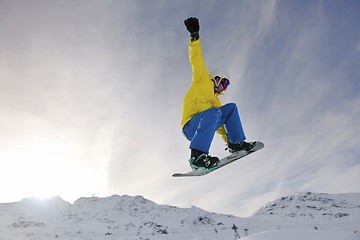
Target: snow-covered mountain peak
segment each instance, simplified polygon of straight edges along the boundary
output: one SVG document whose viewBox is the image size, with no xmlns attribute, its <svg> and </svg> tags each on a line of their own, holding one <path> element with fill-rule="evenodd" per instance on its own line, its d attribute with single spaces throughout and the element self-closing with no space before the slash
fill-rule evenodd
<svg viewBox="0 0 360 240">
<path fill-rule="evenodd" d="M 23 214 L 28 215 L 36 215 L 40 213 L 43 215 L 50 215 L 59 213 L 59 212 L 67 209 L 72 205 L 61 198 L 57 196 L 53 196 L 45 199 L 37 198 L 33 197 L 24 199 L 19 202 L 10 203 L 6 203 L 2 204 L 7 210 L 12 211 L 21 211 Z"/>
<path fill-rule="evenodd" d="M 269 203 L 254 214 L 256 216 L 272 216 L 309 218 L 315 218 L 319 219 L 326 218 L 330 219 L 348 217 L 360 217 L 360 193 L 338 194 L 315 193 L 309 192 L 299 192 L 294 195 L 283 197 Z"/>
</svg>

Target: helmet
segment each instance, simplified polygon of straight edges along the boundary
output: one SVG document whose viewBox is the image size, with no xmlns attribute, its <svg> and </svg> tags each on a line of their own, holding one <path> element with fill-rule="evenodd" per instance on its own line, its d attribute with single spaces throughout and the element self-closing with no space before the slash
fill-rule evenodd
<svg viewBox="0 0 360 240">
<path fill-rule="evenodd" d="M 227 78 L 225 79 L 231 80 L 228 78 L 230 78 L 228 73 L 225 71 L 220 69 L 216 69 L 212 71 L 211 70 L 210 76 L 209 74 L 211 81 L 212 79 L 214 82 L 214 78 L 218 76 L 219 77 L 222 79 L 223 78 Z"/>
<path fill-rule="evenodd" d="M 216 87 L 214 88 L 217 89 L 220 84 L 220 83 L 224 83 L 223 84 L 225 88 L 230 84 L 229 79 L 229 74 L 225 71 L 220 69 L 216 69 L 212 71 L 209 76 L 211 80 L 215 83 Z M 218 79 L 215 82 L 215 80 L 217 77 Z"/>
</svg>

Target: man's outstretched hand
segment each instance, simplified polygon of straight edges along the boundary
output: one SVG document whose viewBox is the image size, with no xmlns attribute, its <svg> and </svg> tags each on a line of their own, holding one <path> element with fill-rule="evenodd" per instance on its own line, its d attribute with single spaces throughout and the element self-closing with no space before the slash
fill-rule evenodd
<svg viewBox="0 0 360 240">
<path fill-rule="evenodd" d="M 184 19 L 184 23 L 187 29 L 190 33 L 191 39 L 191 41 L 195 41 L 199 39 L 199 28 L 200 30 L 199 20 L 195 17 L 191 17 L 185 20 Z"/>
</svg>

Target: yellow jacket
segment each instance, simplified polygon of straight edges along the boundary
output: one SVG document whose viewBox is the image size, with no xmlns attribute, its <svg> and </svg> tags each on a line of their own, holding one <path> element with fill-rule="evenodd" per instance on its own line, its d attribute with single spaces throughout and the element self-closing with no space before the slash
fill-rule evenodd
<svg viewBox="0 0 360 240">
<path fill-rule="evenodd" d="M 208 73 L 203 61 L 201 54 L 201 49 L 200 42 L 198 39 L 197 41 L 189 42 L 189 60 L 192 66 L 192 83 L 185 96 L 183 100 L 182 109 L 181 126 L 181 130 L 189 120 L 196 114 L 206 110 L 210 108 L 216 107 L 217 108 L 221 107 L 221 102 L 217 96 L 222 94 L 215 93 L 214 88 L 214 84 L 211 80 Z M 226 138 L 224 126 L 221 126 L 216 132 L 221 135 L 222 139 L 226 142 Z"/>
</svg>

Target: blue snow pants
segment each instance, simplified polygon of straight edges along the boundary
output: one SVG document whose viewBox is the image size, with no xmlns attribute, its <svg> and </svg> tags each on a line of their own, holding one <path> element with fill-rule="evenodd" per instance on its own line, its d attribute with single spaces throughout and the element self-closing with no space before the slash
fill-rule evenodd
<svg viewBox="0 0 360 240">
<path fill-rule="evenodd" d="M 226 136 L 229 143 L 240 143 L 246 139 L 238 112 L 236 104 L 230 103 L 218 108 L 211 108 L 199 113 L 195 115 L 187 122 L 183 128 L 183 133 L 188 140 L 191 141 L 190 148 L 199 150 L 206 153 L 209 153 L 210 146 L 214 135 L 217 129 L 224 124 Z"/>
</svg>

